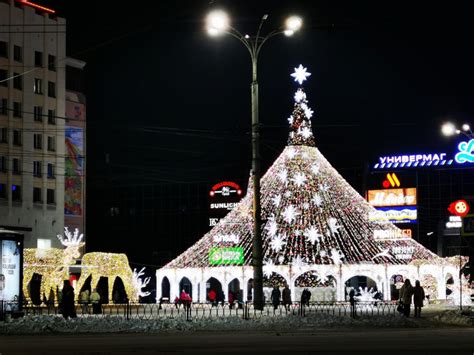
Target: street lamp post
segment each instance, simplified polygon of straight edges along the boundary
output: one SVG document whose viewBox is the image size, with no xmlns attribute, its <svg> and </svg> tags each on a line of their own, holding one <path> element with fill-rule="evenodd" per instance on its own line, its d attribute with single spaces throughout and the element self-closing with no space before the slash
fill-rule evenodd
<svg viewBox="0 0 474 355">
<path fill-rule="evenodd" d="M 210 13 L 207 18 L 207 30 L 210 35 L 215 36 L 222 34 L 228 34 L 237 39 L 246 47 L 251 57 L 252 69 L 251 96 L 252 128 L 252 158 L 253 202 L 253 217 L 254 221 L 253 230 L 252 256 L 253 270 L 253 300 L 255 309 L 263 309 L 264 302 L 263 297 L 263 273 L 262 269 L 263 255 L 261 232 L 260 180 L 261 173 L 260 154 L 259 148 L 260 144 L 259 129 L 258 90 L 257 71 L 259 54 L 262 47 L 269 39 L 277 35 L 282 34 L 289 36 L 293 35 L 302 26 L 302 20 L 296 16 L 292 16 L 287 19 L 284 27 L 274 30 L 263 36 L 261 34 L 262 26 L 269 15 L 266 14 L 262 17 L 255 36 L 244 35 L 230 25 L 228 17 L 226 13 L 220 10 L 217 10 Z"/>
<path fill-rule="evenodd" d="M 459 129 L 451 122 L 446 122 L 441 126 L 441 131 L 444 136 L 448 136 L 459 135 L 461 134 L 465 136 L 469 139 L 473 139 L 474 135 L 469 124 L 465 123 L 461 126 L 461 129 Z M 461 272 L 462 264 L 462 255 L 461 257 L 462 249 L 462 233 L 459 236 L 459 265 L 460 269 L 459 280 L 459 293 L 460 311 L 462 311 L 462 287 L 463 273 Z M 467 250 L 470 251 L 470 249 Z"/>
</svg>

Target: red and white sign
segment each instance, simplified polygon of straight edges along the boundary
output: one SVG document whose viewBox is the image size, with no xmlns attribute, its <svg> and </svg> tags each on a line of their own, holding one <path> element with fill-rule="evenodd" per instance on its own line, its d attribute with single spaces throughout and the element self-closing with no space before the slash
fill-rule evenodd
<svg viewBox="0 0 474 355">
<path fill-rule="evenodd" d="M 458 200 L 453 202 L 449 205 L 448 210 L 450 213 L 456 216 L 464 217 L 469 213 L 470 207 L 466 200 Z"/>
</svg>

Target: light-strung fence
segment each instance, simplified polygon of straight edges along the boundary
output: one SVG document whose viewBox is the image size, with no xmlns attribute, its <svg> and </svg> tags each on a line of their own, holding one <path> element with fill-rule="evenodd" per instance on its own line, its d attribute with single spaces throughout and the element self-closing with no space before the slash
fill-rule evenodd
<svg viewBox="0 0 474 355">
<path fill-rule="evenodd" d="M 94 309 L 91 304 L 79 304 L 75 306 L 76 317 L 122 317 L 128 319 L 137 319 L 150 320 L 164 318 L 184 318 L 189 321 L 199 319 L 233 317 L 248 319 L 257 319 L 267 317 L 274 317 L 297 316 L 303 317 L 315 314 L 326 314 L 339 317 L 350 316 L 364 317 L 393 315 L 397 313 L 396 308 L 397 304 L 393 302 L 376 301 L 378 302 L 358 302 L 353 310 L 348 302 L 312 302 L 305 304 L 294 302 L 288 305 L 280 305 L 276 307 L 270 303 L 265 304 L 262 310 L 255 309 L 251 302 L 230 304 L 226 303 L 213 304 L 209 303 L 173 304 L 168 303 L 160 304 L 136 304 L 132 303 L 122 304 L 104 304 Z M 27 305 L 22 309 L 26 315 L 61 315 L 61 309 L 58 305 L 42 306 Z"/>
</svg>

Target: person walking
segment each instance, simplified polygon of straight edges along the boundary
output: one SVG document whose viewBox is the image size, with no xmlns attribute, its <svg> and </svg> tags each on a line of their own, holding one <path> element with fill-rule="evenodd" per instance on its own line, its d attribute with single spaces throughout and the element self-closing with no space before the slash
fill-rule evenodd
<svg viewBox="0 0 474 355">
<path fill-rule="evenodd" d="M 285 284 L 285 286 L 283 290 L 282 295 L 283 304 L 287 312 L 288 311 L 289 311 L 292 303 L 291 296 L 291 291 L 288 286 L 288 284 Z"/>
<path fill-rule="evenodd" d="M 101 303 L 101 298 L 99 293 L 98 293 L 96 288 L 94 288 L 90 296 L 90 300 L 92 304 L 93 312 L 93 314 L 102 314 Z"/>
<path fill-rule="evenodd" d="M 356 318 L 356 306 L 355 291 L 352 287 L 349 293 L 349 298 L 351 310 L 351 316 L 352 318 Z"/>
<path fill-rule="evenodd" d="M 411 304 L 413 295 L 414 289 L 409 279 L 406 279 L 403 286 L 401 287 L 400 292 L 400 299 L 403 304 L 404 310 L 403 314 L 407 317 L 409 317 Z"/>
<path fill-rule="evenodd" d="M 414 317 L 421 317 L 421 309 L 423 306 L 423 302 L 425 298 L 425 293 L 423 287 L 421 287 L 420 282 L 421 281 L 417 280 L 416 279 L 415 286 L 413 293 L 414 311 L 415 312 Z"/>
<path fill-rule="evenodd" d="M 280 303 L 281 293 L 278 287 L 275 286 L 272 291 L 271 296 L 271 300 L 275 310 L 277 309 Z"/>
<path fill-rule="evenodd" d="M 69 280 L 64 280 L 62 291 L 61 307 L 63 316 L 66 319 L 71 318 L 75 318 L 76 316 L 75 306 L 74 299 L 74 289 L 71 285 Z"/>
</svg>

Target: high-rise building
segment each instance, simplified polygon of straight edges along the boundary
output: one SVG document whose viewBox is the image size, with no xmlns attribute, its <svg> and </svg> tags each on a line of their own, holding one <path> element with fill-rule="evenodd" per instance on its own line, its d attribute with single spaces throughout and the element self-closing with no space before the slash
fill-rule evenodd
<svg viewBox="0 0 474 355">
<path fill-rule="evenodd" d="M 59 246 L 56 234 L 62 234 L 65 223 L 65 201 L 66 161 L 70 160 L 69 152 L 65 147 L 67 127 L 69 122 L 66 110 L 67 103 L 66 92 L 66 19 L 55 16 L 54 11 L 22 0 L 1 0 L 0 5 L 0 227 L 22 232 L 25 236 L 25 247 L 34 247 L 45 248 Z"/>
</svg>

